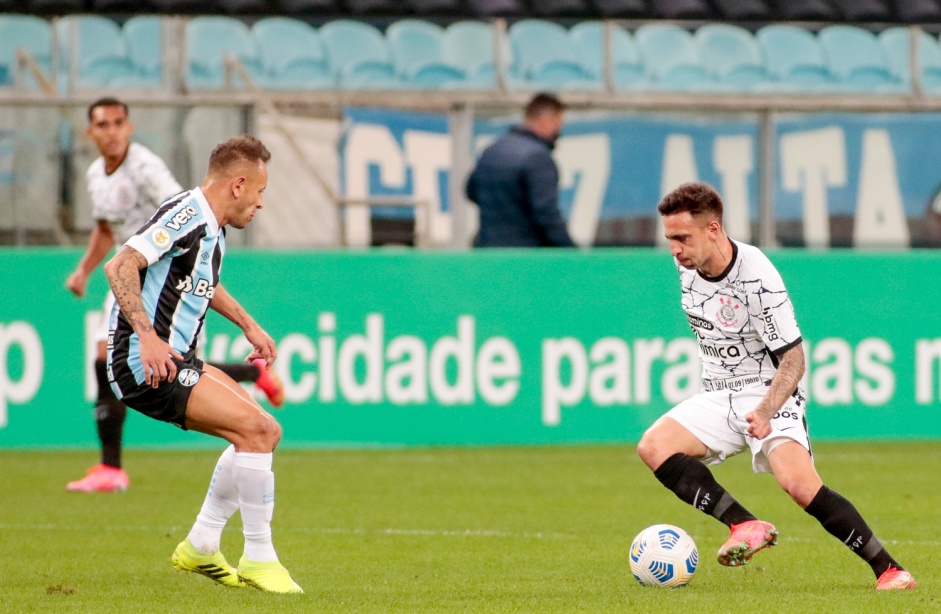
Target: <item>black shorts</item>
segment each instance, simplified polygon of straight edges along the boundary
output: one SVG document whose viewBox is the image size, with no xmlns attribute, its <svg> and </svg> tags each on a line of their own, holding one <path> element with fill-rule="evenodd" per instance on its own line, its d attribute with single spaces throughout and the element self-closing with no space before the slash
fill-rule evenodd
<svg viewBox="0 0 941 614">
<path fill-rule="evenodd" d="M 204 373 L 204 362 L 195 357 L 195 352 L 187 352 L 182 361 L 174 360 L 177 368 L 177 376 L 171 381 L 164 381 L 155 389 L 145 383 L 137 384 L 133 373 L 126 362 L 115 361 L 110 365 L 109 378 L 118 397 L 128 406 L 145 415 L 160 421 L 167 422 L 186 430 L 185 421 L 187 404 L 194 385 Z"/>
</svg>

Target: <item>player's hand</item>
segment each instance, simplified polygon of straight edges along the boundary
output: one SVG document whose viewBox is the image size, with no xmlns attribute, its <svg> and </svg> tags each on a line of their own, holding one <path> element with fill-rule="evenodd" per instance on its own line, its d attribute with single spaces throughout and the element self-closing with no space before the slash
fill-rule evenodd
<svg viewBox="0 0 941 614">
<path fill-rule="evenodd" d="M 268 366 L 273 364 L 277 355 L 277 350 L 274 340 L 262 329 L 257 325 L 244 331 L 245 337 L 253 345 L 253 350 L 246 359 L 246 362 L 250 362 L 256 359 L 260 358 L 265 360 Z"/>
<path fill-rule="evenodd" d="M 77 270 L 70 274 L 66 281 L 66 286 L 68 290 L 81 299 L 85 294 L 88 277 L 81 270 Z"/>
<path fill-rule="evenodd" d="M 152 331 L 148 334 L 140 335 L 140 343 L 139 348 L 146 384 L 155 389 L 164 381 L 171 381 L 176 377 L 177 369 L 174 359 L 182 361 L 184 357 Z"/>
<path fill-rule="evenodd" d="M 770 416 L 765 412 L 759 409 L 756 409 L 746 414 L 745 418 L 749 425 L 747 431 L 750 436 L 760 440 L 765 438 L 771 433 L 772 429 L 770 423 Z"/>
</svg>

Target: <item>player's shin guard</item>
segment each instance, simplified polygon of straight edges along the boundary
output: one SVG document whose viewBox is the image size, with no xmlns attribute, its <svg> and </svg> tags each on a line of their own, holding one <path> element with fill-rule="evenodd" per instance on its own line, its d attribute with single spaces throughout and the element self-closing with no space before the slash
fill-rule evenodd
<svg viewBox="0 0 941 614">
<path fill-rule="evenodd" d="M 95 371 L 98 387 L 98 394 L 95 409 L 95 417 L 98 434 L 102 448 L 102 464 L 117 468 L 121 468 L 121 454 L 123 430 L 127 410 L 125 405 L 116 397 L 108 381 L 107 375 L 106 360 L 97 359 L 95 363 Z"/>
<path fill-rule="evenodd" d="M 212 554 L 219 551 L 222 532 L 227 521 L 238 508 L 238 497 L 235 485 L 234 472 L 235 447 L 231 444 L 219 458 L 202 507 L 188 536 L 189 541 L 197 551 L 206 554 Z"/>
<path fill-rule="evenodd" d="M 826 486 L 822 486 L 809 505 L 805 508 L 806 512 L 818 520 L 829 533 L 844 543 L 857 555 L 868 563 L 877 577 L 884 573 L 889 567 L 904 569 L 891 557 L 852 503 Z"/>
<path fill-rule="evenodd" d="M 686 454 L 676 453 L 663 462 L 654 472 L 658 480 L 682 500 L 705 513 L 714 517 L 728 526 L 757 519 L 734 499 L 715 479 L 708 467 L 698 460 Z"/>
<path fill-rule="evenodd" d="M 271 522 L 274 504 L 274 475 L 271 470 L 273 454 L 269 453 L 245 453 L 239 452 L 234 455 L 234 475 L 245 540 L 245 557 L 251 561 L 260 562 L 277 561 L 277 556 L 271 540 Z"/>
</svg>

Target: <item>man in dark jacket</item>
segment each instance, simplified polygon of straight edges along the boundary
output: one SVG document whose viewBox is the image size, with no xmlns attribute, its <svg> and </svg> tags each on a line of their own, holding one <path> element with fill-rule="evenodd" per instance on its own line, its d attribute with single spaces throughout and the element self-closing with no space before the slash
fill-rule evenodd
<svg viewBox="0 0 941 614">
<path fill-rule="evenodd" d="M 558 205 L 558 170 L 550 154 L 563 126 L 565 106 L 552 94 L 539 93 L 526 106 L 523 124 L 513 128 L 484 151 L 466 186 L 467 197 L 478 205 L 480 214 L 480 228 L 474 243 L 478 247 L 574 247 Z"/>
</svg>

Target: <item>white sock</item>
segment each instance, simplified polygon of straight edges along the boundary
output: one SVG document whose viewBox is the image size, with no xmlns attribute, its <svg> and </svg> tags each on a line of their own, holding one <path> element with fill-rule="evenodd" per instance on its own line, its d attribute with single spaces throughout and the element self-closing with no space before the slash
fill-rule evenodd
<svg viewBox="0 0 941 614">
<path fill-rule="evenodd" d="M 272 543 L 271 522 L 274 504 L 274 475 L 271 470 L 273 453 L 248 453 L 236 452 L 234 456 L 234 479 L 238 497 L 238 502 L 243 524 L 243 531 L 245 539 L 245 557 L 251 561 L 264 562 L 278 560 Z"/>
<path fill-rule="evenodd" d="M 235 452 L 234 446 L 230 445 L 219 458 L 203 505 L 187 538 L 198 552 L 212 554 L 219 551 L 222 531 L 227 521 L 238 508 L 238 500 L 233 472 Z"/>
</svg>

